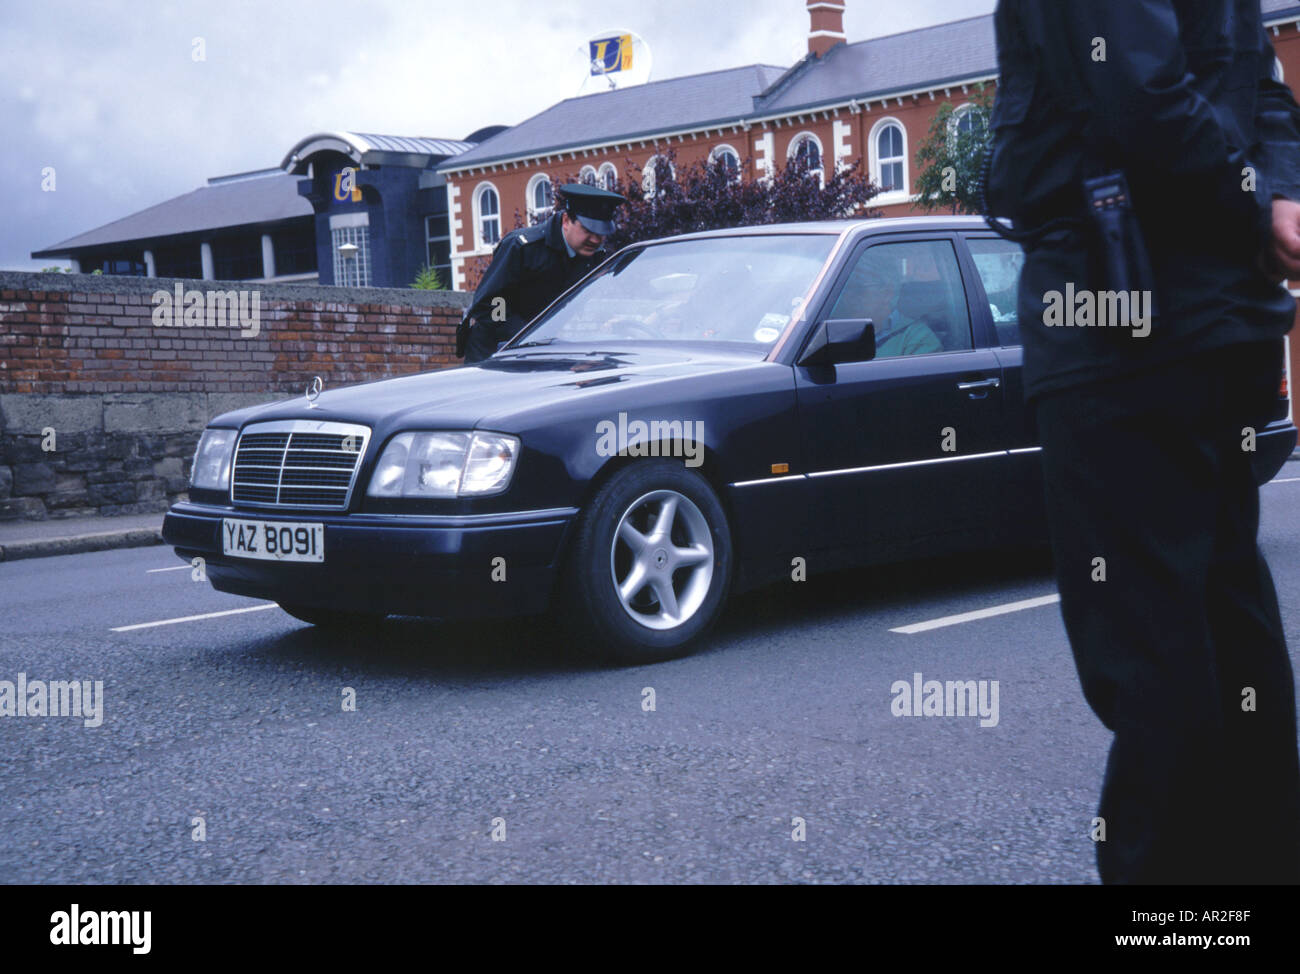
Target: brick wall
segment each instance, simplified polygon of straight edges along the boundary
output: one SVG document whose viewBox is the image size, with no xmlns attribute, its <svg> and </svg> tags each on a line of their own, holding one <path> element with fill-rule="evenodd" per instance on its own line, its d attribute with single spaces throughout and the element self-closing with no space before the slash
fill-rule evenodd
<svg viewBox="0 0 1300 974">
<path fill-rule="evenodd" d="M 469 299 L 465 293 L 370 289 L 0 272 L 0 520 L 159 511 L 184 495 L 196 437 L 212 416 L 234 408 L 301 394 L 314 375 L 322 376 L 326 388 L 453 365 L 454 327 Z M 184 292 L 235 291 L 259 292 L 256 334 L 242 335 L 237 327 L 159 327 L 154 321 L 156 291 L 174 295 L 178 283 Z"/>
</svg>

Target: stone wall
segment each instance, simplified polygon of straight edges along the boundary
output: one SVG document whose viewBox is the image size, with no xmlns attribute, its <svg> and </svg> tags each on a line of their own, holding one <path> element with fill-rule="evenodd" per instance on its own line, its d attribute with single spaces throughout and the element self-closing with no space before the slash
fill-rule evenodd
<svg viewBox="0 0 1300 974">
<path fill-rule="evenodd" d="M 184 496 L 197 437 L 210 418 L 231 409 L 301 394 L 314 375 L 329 387 L 454 365 L 454 327 L 469 299 L 464 293 L 200 281 L 0 272 L 0 519 L 157 512 Z M 174 294 L 179 283 L 183 295 L 243 291 L 247 309 L 260 308 L 256 329 L 222 326 L 220 314 L 190 326 L 162 327 L 155 292 Z"/>
</svg>

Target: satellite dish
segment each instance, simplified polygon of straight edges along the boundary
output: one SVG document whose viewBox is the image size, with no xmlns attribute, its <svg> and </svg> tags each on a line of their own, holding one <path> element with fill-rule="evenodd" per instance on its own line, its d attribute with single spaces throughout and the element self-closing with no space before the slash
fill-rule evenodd
<svg viewBox="0 0 1300 974">
<path fill-rule="evenodd" d="M 638 34 L 626 29 L 611 29 L 593 34 L 573 53 L 571 74 L 579 81 L 577 95 L 598 93 L 642 84 L 648 81 L 652 66 L 652 55 L 648 44 Z"/>
</svg>

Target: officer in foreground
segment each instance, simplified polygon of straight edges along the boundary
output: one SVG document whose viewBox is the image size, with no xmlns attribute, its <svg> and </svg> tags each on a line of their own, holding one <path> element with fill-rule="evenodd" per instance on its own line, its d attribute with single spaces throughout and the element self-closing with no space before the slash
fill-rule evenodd
<svg viewBox="0 0 1300 974">
<path fill-rule="evenodd" d="M 1255 0 L 1000 0 L 995 17 L 1000 72 L 986 200 L 993 215 L 1011 218 L 1027 252 L 1018 301 L 1024 351 L 1025 392 L 1038 426 L 1062 613 L 1086 700 L 1113 735 L 1096 822 L 1076 822 L 1079 836 L 1092 834 L 1101 878 L 1106 883 L 1300 883 L 1300 791 L 1294 683 L 1273 583 L 1256 541 L 1260 501 L 1251 470 L 1253 439 L 1277 407 L 1283 338 L 1295 319 L 1296 303 L 1279 281 L 1300 276 L 1300 112 L 1288 88 L 1273 80 L 1274 55 Z M 1068 322 L 1048 310 L 1069 283 L 1077 293 L 1127 292 L 1131 312 L 1149 298 L 1155 314 L 1146 321 L 1099 322 L 1077 306 Z"/>
<path fill-rule="evenodd" d="M 474 294 L 473 301 L 457 331 L 456 355 L 463 355 L 467 364 L 487 359 L 504 342 L 516 334 L 559 295 L 599 263 L 605 256 L 600 249 L 605 238 L 617 228 L 613 220 L 615 208 L 626 199 L 621 195 L 580 183 L 563 186 L 551 216 L 539 225 L 512 231 L 499 242 L 491 263 Z"/>
</svg>

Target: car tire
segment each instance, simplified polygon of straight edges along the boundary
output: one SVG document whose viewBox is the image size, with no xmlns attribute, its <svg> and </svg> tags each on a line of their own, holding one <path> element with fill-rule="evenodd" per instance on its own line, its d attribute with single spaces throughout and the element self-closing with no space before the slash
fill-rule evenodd
<svg viewBox="0 0 1300 974">
<path fill-rule="evenodd" d="M 684 655 L 717 619 L 725 602 L 731 581 L 733 557 L 728 522 L 717 496 L 705 477 L 673 460 L 645 460 L 623 468 L 602 485 L 580 515 L 561 577 L 560 621 L 581 654 L 624 664 L 655 662 Z"/>
<path fill-rule="evenodd" d="M 370 613 L 338 610 L 280 602 L 278 604 L 282 610 L 299 620 L 324 629 L 357 629 L 381 623 L 387 616 L 383 613 Z"/>
</svg>

